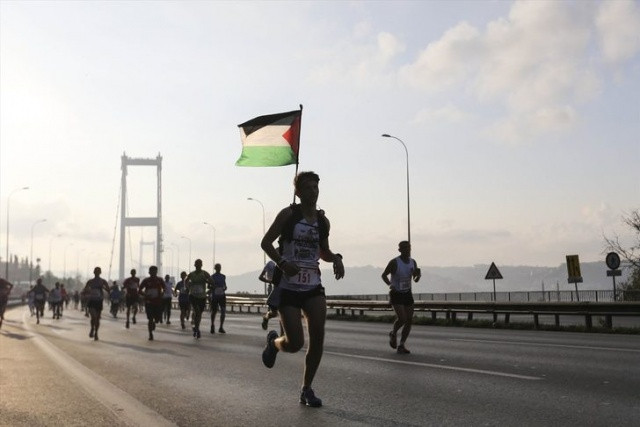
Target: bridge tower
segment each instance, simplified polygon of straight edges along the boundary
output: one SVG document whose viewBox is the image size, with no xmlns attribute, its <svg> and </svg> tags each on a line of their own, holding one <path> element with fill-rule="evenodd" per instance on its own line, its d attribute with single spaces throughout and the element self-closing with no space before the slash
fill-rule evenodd
<svg viewBox="0 0 640 427">
<path fill-rule="evenodd" d="M 123 152 L 121 168 L 122 172 L 121 183 L 121 195 L 120 236 L 119 265 L 119 275 L 121 284 L 127 274 L 125 267 L 125 243 L 126 227 L 152 226 L 156 228 L 156 243 L 155 247 L 156 263 L 160 274 L 162 274 L 162 254 L 163 250 L 162 237 L 162 216 L 161 179 L 162 157 L 159 153 L 155 159 L 135 158 L 130 158 Z M 126 212 L 127 190 L 127 175 L 129 166 L 155 166 L 157 169 L 157 209 L 155 217 L 127 217 Z M 144 276 L 147 272 L 139 272 L 139 276 Z"/>
</svg>

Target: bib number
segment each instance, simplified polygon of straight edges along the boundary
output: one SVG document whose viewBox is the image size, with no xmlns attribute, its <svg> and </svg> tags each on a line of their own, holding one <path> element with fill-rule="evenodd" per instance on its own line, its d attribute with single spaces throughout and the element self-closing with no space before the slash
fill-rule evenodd
<svg viewBox="0 0 640 427">
<path fill-rule="evenodd" d="M 410 289 L 411 283 L 410 279 L 408 280 L 403 280 L 398 282 L 398 291 L 405 291 Z"/>
<path fill-rule="evenodd" d="M 308 284 L 310 281 L 310 274 L 308 270 L 304 269 L 301 269 L 297 275 L 297 283 L 302 284 Z"/>
<path fill-rule="evenodd" d="M 288 282 L 294 284 L 303 285 L 315 285 L 318 281 L 318 273 L 317 269 L 306 268 L 302 267 L 297 274 L 288 278 Z"/>
<path fill-rule="evenodd" d="M 204 286 L 205 285 L 196 284 L 198 285 L 192 285 L 192 287 L 191 294 L 197 297 L 201 297 L 205 295 Z"/>
</svg>

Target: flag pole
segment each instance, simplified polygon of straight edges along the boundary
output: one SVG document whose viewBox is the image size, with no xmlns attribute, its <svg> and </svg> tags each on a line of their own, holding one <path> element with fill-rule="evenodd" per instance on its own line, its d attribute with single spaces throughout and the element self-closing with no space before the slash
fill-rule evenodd
<svg viewBox="0 0 640 427">
<path fill-rule="evenodd" d="M 302 128 L 301 123 L 303 106 L 304 105 L 300 104 L 300 121 L 299 126 L 298 145 L 296 155 L 295 173 L 294 178 L 294 180 L 298 173 L 299 163 L 299 156 L 301 141 L 301 130 Z M 293 202 L 295 205 L 295 188 L 294 191 L 293 198 Z"/>
</svg>

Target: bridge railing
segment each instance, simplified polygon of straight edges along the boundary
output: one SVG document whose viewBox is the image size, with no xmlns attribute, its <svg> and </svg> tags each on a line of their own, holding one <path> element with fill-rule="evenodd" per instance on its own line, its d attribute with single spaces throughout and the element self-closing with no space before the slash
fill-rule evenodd
<svg viewBox="0 0 640 427">
<path fill-rule="evenodd" d="M 466 320 L 473 320 L 475 314 L 488 314 L 492 316 L 494 322 L 498 322 L 499 316 L 503 316 L 504 322 L 509 324 L 511 315 L 524 315 L 531 316 L 535 328 L 540 327 L 540 316 L 545 315 L 554 316 L 555 326 L 560 327 L 560 316 L 582 316 L 587 329 L 593 328 L 593 317 L 603 317 L 605 327 L 611 328 L 613 324 L 613 318 L 619 316 L 629 316 L 640 317 L 640 302 L 596 302 L 592 301 L 570 302 L 557 301 L 553 302 L 475 301 L 435 301 L 415 299 L 414 311 L 430 313 L 434 321 L 440 313 L 448 319 L 455 320 L 460 316 L 466 317 Z M 392 308 L 389 302 L 385 300 L 363 299 L 338 299 L 334 297 L 327 297 L 327 309 L 334 310 L 337 315 L 363 315 L 367 312 L 392 312 Z M 260 313 L 266 310 L 266 297 L 227 296 L 227 305 L 230 311 L 246 312 L 250 313 L 254 311 Z"/>
</svg>

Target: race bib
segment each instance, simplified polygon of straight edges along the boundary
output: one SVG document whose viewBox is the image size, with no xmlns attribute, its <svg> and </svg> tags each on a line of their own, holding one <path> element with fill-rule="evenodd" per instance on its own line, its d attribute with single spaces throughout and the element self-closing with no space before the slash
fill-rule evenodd
<svg viewBox="0 0 640 427">
<path fill-rule="evenodd" d="M 35 300 L 41 301 L 44 300 L 44 294 L 36 294 L 35 296 Z"/>
<path fill-rule="evenodd" d="M 402 280 L 398 282 L 398 291 L 408 291 L 411 287 L 411 280 L 409 279 L 407 280 Z"/>
<path fill-rule="evenodd" d="M 149 298 L 157 298 L 159 294 L 158 289 L 148 289 L 150 288 L 146 289 L 145 295 Z"/>
<path fill-rule="evenodd" d="M 308 285 L 314 285 L 319 283 L 319 276 L 317 268 L 307 268 L 301 267 L 299 271 L 296 275 L 288 277 L 287 282 L 291 284 Z"/>
<path fill-rule="evenodd" d="M 204 285 L 200 284 L 194 284 L 192 285 L 191 286 L 191 294 L 197 297 L 204 297 L 205 295 L 205 290 Z"/>
<path fill-rule="evenodd" d="M 102 297 L 102 291 L 99 289 L 91 289 L 90 292 L 90 297 L 93 299 L 98 299 Z"/>
</svg>

